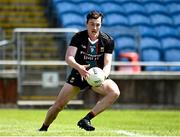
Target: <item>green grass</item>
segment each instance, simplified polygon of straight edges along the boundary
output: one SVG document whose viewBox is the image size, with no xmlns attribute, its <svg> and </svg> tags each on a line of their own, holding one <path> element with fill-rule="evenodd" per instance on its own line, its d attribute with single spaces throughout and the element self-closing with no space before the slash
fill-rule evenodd
<svg viewBox="0 0 180 137">
<path fill-rule="evenodd" d="M 38 132 L 37 130 L 41 125 L 44 119 L 47 110 L 29 109 L 0 109 L 0 136 L 130 136 L 129 132 L 130 133 L 138 135 L 167 136 L 180 136 L 180 111 L 176 110 L 108 110 L 104 112 L 92 120 L 92 124 L 96 127 L 96 130 L 92 132 L 87 132 L 81 129 L 76 126 L 77 121 L 85 115 L 89 110 L 65 110 L 60 113 L 57 118 L 54 122 L 49 128 L 48 132 Z M 127 135 L 124 131 L 129 133 Z"/>
</svg>

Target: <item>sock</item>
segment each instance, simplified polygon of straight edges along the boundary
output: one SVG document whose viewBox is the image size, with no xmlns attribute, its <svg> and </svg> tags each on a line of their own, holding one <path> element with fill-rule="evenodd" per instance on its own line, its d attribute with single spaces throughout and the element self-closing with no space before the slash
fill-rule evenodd
<svg viewBox="0 0 180 137">
<path fill-rule="evenodd" d="M 49 126 L 47 126 L 43 124 L 41 128 L 40 127 L 39 131 L 47 131 Z"/>
<path fill-rule="evenodd" d="M 85 119 L 90 120 L 95 117 L 95 115 L 92 111 L 88 113 L 84 118 Z"/>
</svg>

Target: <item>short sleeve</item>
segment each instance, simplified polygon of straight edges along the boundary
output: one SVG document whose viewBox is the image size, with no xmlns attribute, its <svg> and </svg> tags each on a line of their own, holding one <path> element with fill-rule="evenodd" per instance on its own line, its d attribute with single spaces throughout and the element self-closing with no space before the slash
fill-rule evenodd
<svg viewBox="0 0 180 137">
<path fill-rule="evenodd" d="M 106 46 L 105 51 L 105 53 L 109 53 L 112 54 L 114 49 L 114 40 L 113 39 L 109 39 Z"/>
<path fill-rule="evenodd" d="M 76 33 L 72 38 L 70 44 L 70 46 L 78 47 L 80 44 L 80 37 L 79 33 Z"/>
</svg>

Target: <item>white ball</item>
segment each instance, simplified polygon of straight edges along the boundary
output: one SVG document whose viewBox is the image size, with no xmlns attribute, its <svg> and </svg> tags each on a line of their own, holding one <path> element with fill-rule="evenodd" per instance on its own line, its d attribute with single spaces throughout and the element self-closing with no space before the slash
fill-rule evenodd
<svg viewBox="0 0 180 137">
<path fill-rule="evenodd" d="M 103 83 L 105 79 L 105 75 L 102 69 L 98 67 L 93 67 L 88 70 L 88 71 L 90 75 L 86 78 L 86 80 L 88 83 L 90 85 L 94 87 L 96 87 L 102 85 L 102 83 Z"/>
</svg>

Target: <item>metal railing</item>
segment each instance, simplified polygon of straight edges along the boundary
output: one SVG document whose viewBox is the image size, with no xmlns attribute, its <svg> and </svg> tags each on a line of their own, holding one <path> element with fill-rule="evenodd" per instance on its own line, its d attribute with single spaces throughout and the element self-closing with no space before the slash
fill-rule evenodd
<svg viewBox="0 0 180 137">
<path fill-rule="evenodd" d="M 33 67 L 40 67 L 38 66 L 45 67 L 49 67 L 55 66 L 62 67 L 66 66 L 67 68 L 67 63 L 63 60 L 49 60 L 51 59 L 45 60 L 41 59 L 41 60 L 37 59 L 37 60 L 26 59 L 25 54 L 26 56 L 25 46 L 27 46 L 25 35 L 28 34 L 34 35 L 35 34 L 40 34 L 44 35 L 44 33 L 58 34 L 62 34 L 75 33 L 79 30 L 75 29 L 71 29 L 51 28 L 20 28 L 14 30 L 14 34 L 13 39 L 11 42 L 13 41 L 14 42 L 17 53 L 17 58 L 13 60 L 9 60 L 5 59 L 6 60 L 0 60 L 0 65 L 3 66 L 14 66 L 14 70 L 7 70 L 1 69 L 0 75 L 3 76 L 12 74 L 12 75 L 17 77 L 18 81 L 18 92 L 21 93 L 25 90 L 22 89 L 23 86 L 31 85 L 29 86 L 41 86 L 42 84 L 42 79 L 34 80 L 25 79 L 24 77 L 26 76 L 27 72 L 26 68 Z M 159 72 L 153 71 L 155 72 L 147 72 L 141 71 L 137 73 L 132 73 L 115 70 L 114 67 L 125 66 L 138 66 L 142 67 L 147 66 L 167 66 L 165 67 L 174 66 L 179 66 L 180 68 L 180 62 L 125 62 L 113 61 L 112 64 L 112 70 L 110 76 L 111 77 L 116 79 L 121 78 L 131 78 L 135 76 L 135 78 L 139 77 L 144 78 L 153 77 L 153 79 L 156 74 L 157 78 L 163 75 L 163 77 L 160 78 L 168 78 L 164 76 L 169 76 L 169 78 L 175 78 L 179 77 L 180 79 L 180 73 L 178 72 L 163 71 Z M 63 79 L 58 83 L 61 85 L 64 83 L 65 79 Z M 68 39 L 71 39 L 67 37 L 64 38 Z M 32 72 L 34 71 L 33 69 Z"/>
</svg>

